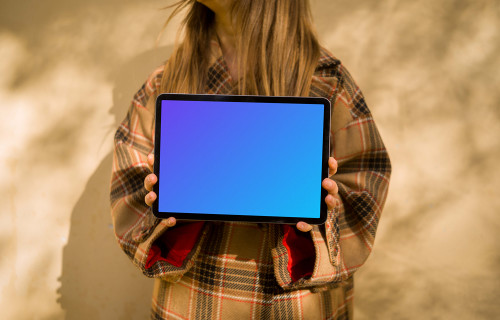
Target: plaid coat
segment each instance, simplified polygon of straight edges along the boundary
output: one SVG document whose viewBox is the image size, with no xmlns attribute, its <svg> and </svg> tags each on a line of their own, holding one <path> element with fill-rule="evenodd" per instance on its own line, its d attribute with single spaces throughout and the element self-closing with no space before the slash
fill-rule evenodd
<svg viewBox="0 0 500 320">
<path fill-rule="evenodd" d="M 138 268 L 147 276 L 155 279 L 152 307 L 152 319 L 238 319 L 253 318 L 276 319 L 352 319 L 353 274 L 364 262 L 371 252 L 378 223 L 387 193 L 391 167 L 387 152 L 361 92 L 343 65 L 323 48 L 313 79 L 310 95 L 328 97 L 332 106 L 331 129 L 331 154 L 339 163 L 338 173 L 331 177 L 339 186 L 338 205 L 328 213 L 327 222 L 308 233 L 300 233 L 293 227 L 281 225 L 221 222 L 180 223 L 171 229 L 164 221 L 154 217 L 150 208 L 143 203 L 146 191 L 143 185 L 145 176 L 150 173 L 145 156 L 153 151 L 155 98 L 159 95 L 163 66 L 155 70 L 134 97 L 127 115 L 116 132 L 111 187 L 111 203 L 115 234 L 120 246 Z M 233 89 L 231 77 L 223 58 L 215 55 L 210 68 L 206 93 L 229 94 Z"/>
</svg>

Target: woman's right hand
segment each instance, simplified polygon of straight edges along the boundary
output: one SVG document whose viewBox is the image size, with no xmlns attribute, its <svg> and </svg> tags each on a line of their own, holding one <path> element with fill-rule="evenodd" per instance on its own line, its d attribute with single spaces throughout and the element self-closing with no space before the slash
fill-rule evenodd
<svg viewBox="0 0 500 320">
<path fill-rule="evenodd" d="M 156 193 L 153 191 L 153 186 L 157 183 L 158 179 L 156 175 L 154 173 L 150 173 L 152 174 L 147 175 L 144 181 L 144 185 L 146 189 L 146 190 L 150 192 L 145 196 L 145 202 L 148 206 L 152 206 L 157 197 Z M 154 164 L 154 156 L 153 154 L 149 154 L 147 158 L 148 165 L 151 171 L 152 172 L 153 172 Z M 171 227 L 175 225 L 177 220 L 173 217 L 171 217 L 167 219 L 167 224 Z"/>
</svg>

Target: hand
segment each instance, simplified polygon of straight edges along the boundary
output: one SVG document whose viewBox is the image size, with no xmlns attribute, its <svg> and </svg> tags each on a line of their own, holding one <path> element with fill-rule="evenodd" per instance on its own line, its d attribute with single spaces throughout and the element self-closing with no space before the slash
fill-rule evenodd
<svg viewBox="0 0 500 320">
<path fill-rule="evenodd" d="M 338 193 L 338 187 L 335 181 L 329 178 L 325 178 L 322 182 L 322 187 L 328 191 L 328 195 L 325 197 L 325 201 L 329 210 L 332 210 L 335 205 L 336 205 L 337 201 L 335 197 Z M 336 160 L 332 157 L 330 157 L 328 162 L 329 166 L 329 177 L 337 172 L 338 165 Z M 310 231 L 312 228 L 312 226 L 302 221 L 299 221 L 296 226 L 299 231 L 306 232 Z"/>
<path fill-rule="evenodd" d="M 147 175 L 144 181 L 144 185 L 145 187 L 149 192 L 145 197 L 145 202 L 148 206 L 152 206 L 157 197 L 156 193 L 153 191 L 153 186 L 157 183 L 158 179 L 156 175 L 154 173 L 150 173 L 152 174 Z M 153 154 L 149 154 L 147 158 L 148 165 L 150 170 L 153 172 L 154 160 L 154 156 Z M 171 227 L 175 226 L 177 220 L 173 217 L 171 217 L 167 219 L 167 225 Z"/>
</svg>

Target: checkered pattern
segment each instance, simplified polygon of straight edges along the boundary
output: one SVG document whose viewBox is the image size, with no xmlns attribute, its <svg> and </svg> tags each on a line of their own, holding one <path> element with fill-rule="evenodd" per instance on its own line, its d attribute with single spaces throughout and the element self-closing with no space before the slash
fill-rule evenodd
<svg viewBox="0 0 500 320">
<path fill-rule="evenodd" d="M 310 234 L 315 250 L 315 264 L 311 275 L 293 282 L 288 267 L 290 255 L 283 242 L 284 233 L 281 225 L 265 224 L 206 222 L 193 249 L 179 268 L 164 261 L 157 261 L 149 269 L 145 266 L 151 246 L 159 237 L 169 232 L 164 220 L 156 219 L 144 202 L 146 191 L 142 184 L 149 171 L 145 157 L 153 150 L 154 110 L 155 99 L 159 93 L 163 67 L 156 69 L 135 96 L 125 119 L 116 132 L 111 190 L 112 213 L 115 233 L 120 246 L 145 275 L 155 278 L 152 311 L 152 319 L 230 319 L 253 318 L 276 319 L 347 319 L 352 317 L 353 280 L 352 275 L 364 262 L 371 252 L 378 223 L 386 197 L 391 169 L 388 155 L 361 92 L 343 65 L 328 52 L 323 49 L 312 83 L 310 96 L 324 96 L 332 101 L 331 142 L 332 154 L 339 162 L 339 172 L 332 177 L 339 186 L 339 205 L 329 212 L 326 225 L 314 227 Z M 206 93 L 225 94 L 235 93 L 234 85 L 223 58 L 218 56 L 210 67 Z"/>
</svg>

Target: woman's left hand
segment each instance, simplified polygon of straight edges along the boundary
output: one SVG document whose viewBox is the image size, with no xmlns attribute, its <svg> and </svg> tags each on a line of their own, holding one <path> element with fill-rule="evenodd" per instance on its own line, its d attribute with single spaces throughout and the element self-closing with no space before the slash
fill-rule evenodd
<svg viewBox="0 0 500 320">
<path fill-rule="evenodd" d="M 329 178 L 325 178 L 322 182 L 322 187 L 328 191 L 328 195 L 324 198 L 329 211 L 333 209 L 337 202 L 335 197 L 338 193 L 338 187 L 335 181 Z M 338 165 L 336 160 L 332 157 L 330 157 L 328 162 L 329 166 L 329 177 L 337 172 Z M 307 232 L 311 230 L 312 226 L 302 221 L 301 221 L 296 224 L 298 230 L 303 232 Z"/>
</svg>

